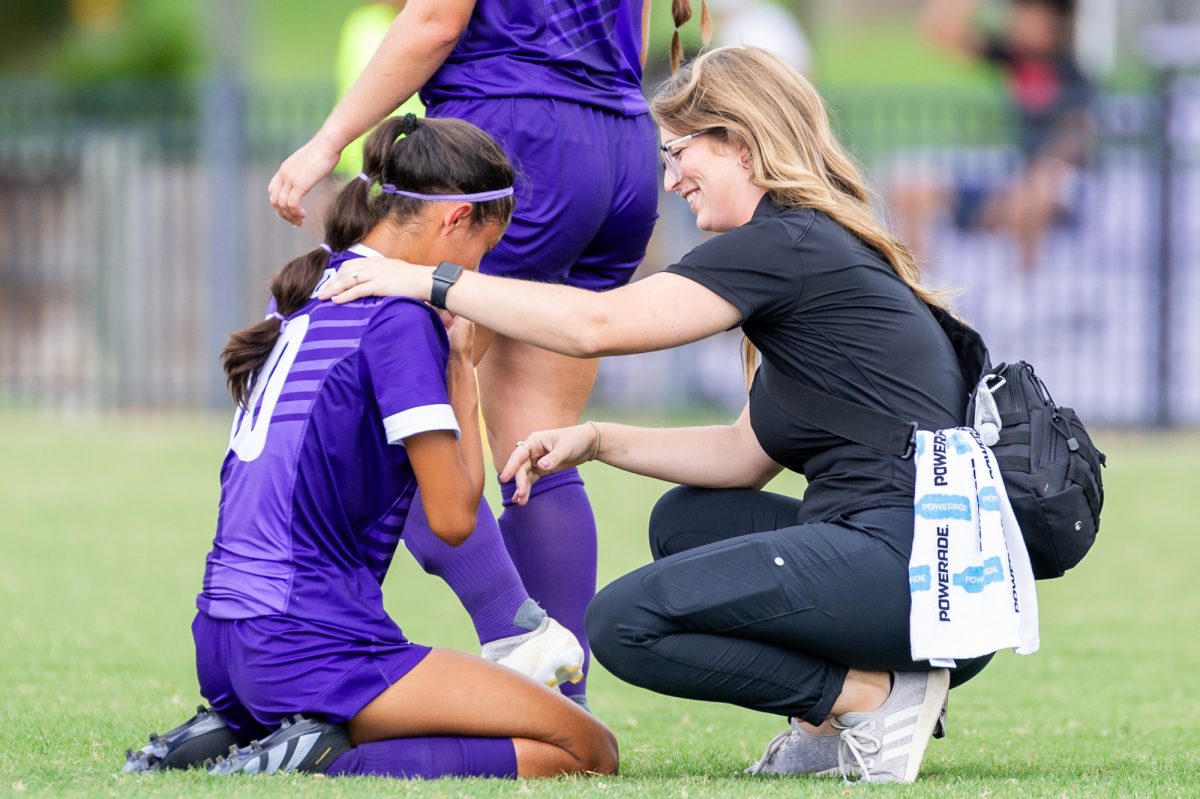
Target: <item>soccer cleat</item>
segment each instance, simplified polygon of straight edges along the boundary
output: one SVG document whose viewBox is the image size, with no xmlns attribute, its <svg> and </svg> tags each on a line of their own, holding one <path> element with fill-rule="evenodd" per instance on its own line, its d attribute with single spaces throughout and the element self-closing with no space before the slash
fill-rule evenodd
<svg viewBox="0 0 1200 799">
<path fill-rule="evenodd" d="M 564 682 L 579 683 L 583 678 L 584 651 L 576 638 L 569 630 L 547 615 L 536 628 L 530 632 L 504 638 L 484 644 L 481 657 L 524 674 L 549 687 L 554 687 Z"/>
<path fill-rule="evenodd" d="M 237 773 L 247 774 L 296 771 L 322 773 L 342 754 L 351 748 L 345 726 L 296 714 L 292 720 L 284 720 L 279 729 L 260 741 L 256 740 L 244 747 L 231 746 L 227 755 L 217 758 L 208 769 L 208 774 L 221 776 Z"/>
<path fill-rule="evenodd" d="M 943 668 L 924 673 L 910 672 L 894 672 L 891 692 L 882 705 L 874 711 L 845 713 L 833 719 L 833 726 L 839 730 L 838 766 L 845 781 L 912 783 L 916 779 L 924 754 L 947 699 L 949 672 Z"/>
<path fill-rule="evenodd" d="M 793 718 L 789 722 L 789 728 L 774 737 L 759 760 L 746 769 L 747 774 L 834 776 L 840 774 L 838 755 L 841 740 L 839 734 L 823 735 L 814 735 L 803 729 L 797 719 Z"/>
<path fill-rule="evenodd" d="M 126 762 L 122 771 L 127 773 L 194 768 L 231 746 L 237 744 L 237 738 L 232 730 L 216 712 L 199 705 L 195 716 L 163 735 L 151 733 L 147 745 L 138 750 L 126 750 Z"/>
</svg>

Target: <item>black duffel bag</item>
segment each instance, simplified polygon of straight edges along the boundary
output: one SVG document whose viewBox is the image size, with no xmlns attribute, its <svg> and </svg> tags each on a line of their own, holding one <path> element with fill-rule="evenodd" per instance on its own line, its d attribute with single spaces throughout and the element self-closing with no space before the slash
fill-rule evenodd
<svg viewBox="0 0 1200 799">
<path fill-rule="evenodd" d="M 1057 406 L 1031 365 L 1023 361 L 992 367 L 989 352 L 978 333 L 948 312 L 931 306 L 931 310 L 953 345 L 971 397 L 962 423 L 975 427 L 981 391 L 988 391 L 999 414 L 998 440 L 979 430 L 995 455 L 1013 511 L 1022 532 L 1036 579 L 1056 578 L 1076 565 L 1093 545 L 1098 530 L 1103 499 L 1101 470 L 1107 457 L 1096 448 L 1074 410 Z M 911 457 L 917 423 L 828 395 L 773 371 L 763 385 L 773 400 L 807 423 L 851 441 L 904 458 Z"/>
</svg>

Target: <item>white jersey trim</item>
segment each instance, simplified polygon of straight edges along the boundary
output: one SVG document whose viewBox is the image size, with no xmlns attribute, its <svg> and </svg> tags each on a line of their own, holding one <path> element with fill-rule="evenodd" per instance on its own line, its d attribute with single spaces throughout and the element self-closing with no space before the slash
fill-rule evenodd
<svg viewBox="0 0 1200 799">
<path fill-rule="evenodd" d="M 359 243 L 350 247 L 348 251 L 355 253 L 364 257 L 385 257 L 383 254 L 361 243 Z"/>
<path fill-rule="evenodd" d="M 388 444 L 399 444 L 403 446 L 403 439 L 416 434 L 436 430 L 452 430 L 458 438 L 460 429 L 452 408 L 448 403 L 413 407 L 382 419 Z"/>
</svg>

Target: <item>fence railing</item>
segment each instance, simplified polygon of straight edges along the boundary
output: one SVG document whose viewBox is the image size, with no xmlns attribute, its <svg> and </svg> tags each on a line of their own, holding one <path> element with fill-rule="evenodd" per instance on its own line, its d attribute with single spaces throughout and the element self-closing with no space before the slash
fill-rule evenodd
<svg viewBox="0 0 1200 799">
<path fill-rule="evenodd" d="M 224 403 L 217 354 L 229 331 L 261 316 L 269 276 L 287 259 L 321 240 L 318 223 L 296 230 L 278 220 L 266 202 L 265 185 L 281 159 L 315 130 L 333 100 L 331 91 L 239 86 L 113 86 L 76 91 L 49 84 L 0 83 L 0 405 L 107 408 L 216 406 Z M 1179 82 L 1160 95 L 1099 95 L 1093 109 L 1095 140 L 1091 158 L 1071 184 L 1065 214 L 1048 229 L 1026 271 L 1011 234 L 960 228 L 943 215 L 933 219 L 927 248 L 931 282 L 962 288 L 955 307 L 984 332 L 996 360 L 1024 357 L 1090 422 L 1173 425 L 1200 421 L 1200 83 Z M 862 90 L 828 94 L 838 129 L 886 204 L 897 187 L 958 176 L 1002 181 L 1012 168 L 1012 125 L 1001 100 L 993 95 Z M 670 352 L 606 359 L 597 389 L 598 400 L 617 405 L 738 404 L 744 398 L 735 336 L 725 336 Z M 661 217 L 643 273 L 662 268 L 699 241 L 691 216 L 678 198 L 663 197 Z M 309 219 L 318 219 L 327 188 L 309 201 Z"/>
</svg>

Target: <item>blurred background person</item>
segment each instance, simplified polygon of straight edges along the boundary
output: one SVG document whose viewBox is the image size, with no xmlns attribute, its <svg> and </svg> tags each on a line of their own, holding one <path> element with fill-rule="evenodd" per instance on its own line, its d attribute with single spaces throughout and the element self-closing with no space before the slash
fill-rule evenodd
<svg viewBox="0 0 1200 799">
<path fill-rule="evenodd" d="M 771 0 L 709 0 L 713 18 L 713 47 L 731 45 L 754 46 L 779 55 L 800 72 L 811 77 L 813 60 L 811 47 L 800 21 L 792 11 Z"/>
<path fill-rule="evenodd" d="M 389 0 L 385 2 L 367 2 L 352 10 L 343 22 L 339 35 L 335 69 L 337 95 L 339 99 L 345 96 L 362 73 L 398 15 L 406 5 L 406 0 Z M 354 177 L 361 169 L 364 135 L 353 141 L 344 149 L 335 171 L 338 176 L 344 178 Z M 392 116 L 412 113 L 419 117 L 424 115 L 424 105 L 415 93 L 398 107 Z"/>
<path fill-rule="evenodd" d="M 1016 117 L 1016 165 L 992 175 L 955 166 L 948 180 L 915 179 L 892 186 L 891 203 L 899 226 L 920 259 L 928 257 L 931 230 L 943 211 L 949 211 L 956 226 L 964 230 L 1009 230 L 1017 242 L 1021 271 L 1033 269 L 1045 231 L 1058 219 L 1069 216 L 1078 201 L 1079 173 L 1086 160 L 1090 135 L 1088 108 L 1092 89 L 1076 62 L 1072 46 L 1076 0 L 1011 0 L 1005 11 L 1004 24 L 997 30 L 979 29 L 975 24 L 979 0 L 927 0 L 920 19 L 921 30 L 930 41 L 944 50 L 995 65 L 1003 74 L 1006 96 Z"/>
</svg>

